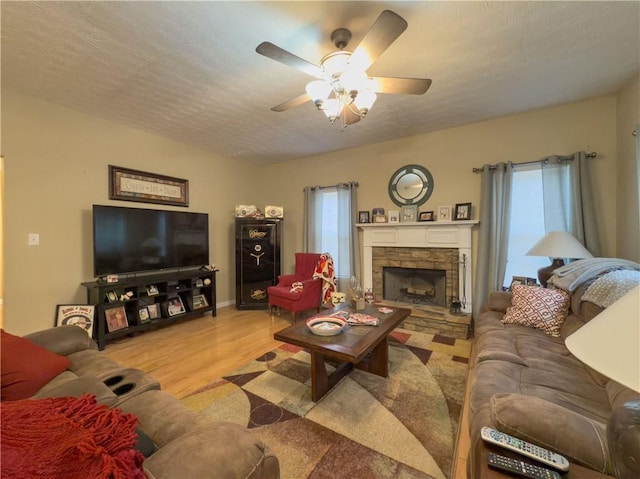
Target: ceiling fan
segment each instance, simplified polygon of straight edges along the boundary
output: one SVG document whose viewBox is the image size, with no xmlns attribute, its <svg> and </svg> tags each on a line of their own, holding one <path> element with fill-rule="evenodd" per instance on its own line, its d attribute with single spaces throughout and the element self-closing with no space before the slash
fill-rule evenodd
<svg viewBox="0 0 640 479">
<path fill-rule="evenodd" d="M 281 112 L 312 100 L 318 109 L 323 111 L 332 124 L 340 117 L 343 128 L 354 123 L 366 116 L 377 97 L 376 93 L 407 94 L 424 94 L 433 82 L 429 79 L 390 77 L 369 77 L 366 71 L 376 60 L 407 28 L 407 22 L 399 15 L 389 10 L 384 10 L 372 25 L 358 46 L 352 52 L 345 49 L 352 35 L 348 29 L 342 27 L 332 32 L 331 39 L 338 50 L 325 55 L 317 66 L 269 42 L 263 42 L 256 48 L 256 52 L 274 60 L 297 69 L 317 79 L 306 84 L 306 93 L 271 108 L 272 111 Z"/>
</svg>

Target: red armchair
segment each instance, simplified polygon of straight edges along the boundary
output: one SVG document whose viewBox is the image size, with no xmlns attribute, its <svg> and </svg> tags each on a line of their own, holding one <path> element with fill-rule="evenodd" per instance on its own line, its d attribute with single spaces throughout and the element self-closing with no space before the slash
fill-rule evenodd
<svg viewBox="0 0 640 479">
<path fill-rule="evenodd" d="M 285 275 L 280 275 L 277 285 L 269 287 L 267 289 L 269 307 L 272 313 L 274 307 L 279 307 L 291 312 L 294 323 L 296 319 L 296 313 L 315 308 L 318 312 L 322 301 L 322 278 L 313 279 L 312 277 L 321 255 L 318 253 L 295 253 L 295 274 Z M 301 290 L 292 290 L 292 285 L 296 282 L 301 282 L 303 286 Z"/>
</svg>

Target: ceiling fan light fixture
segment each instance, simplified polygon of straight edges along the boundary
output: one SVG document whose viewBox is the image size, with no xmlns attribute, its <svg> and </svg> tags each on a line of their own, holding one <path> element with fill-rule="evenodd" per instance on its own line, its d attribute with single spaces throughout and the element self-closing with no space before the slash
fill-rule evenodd
<svg viewBox="0 0 640 479">
<path fill-rule="evenodd" d="M 335 122 L 336 119 L 341 115 L 343 108 L 343 103 L 338 99 L 336 98 L 326 99 L 322 107 L 322 110 L 331 123 Z"/>
<path fill-rule="evenodd" d="M 376 93 L 368 89 L 364 89 L 358 93 L 354 100 L 355 106 L 359 109 L 362 116 L 366 115 L 376 101 L 377 97 Z"/>
<path fill-rule="evenodd" d="M 431 84 L 431 79 L 395 77 L 378 77 L 368 78 L 367 71 L 376 60 L 407 28 L 407 21 L 391 10 L 384 10 L 373 23 L 360 42 L 353 50 L 345 50 L 351 38 L 351 32 L 345 28 L 339 28 L 331 33 L 331 40 L 337 49 L 323 57 L 318 65 L 309 62 L 269 42 L 263 42 L 256 48 L 256 52 L 283 64 L 297 69 L 315 79 L 306 85 L 306 93 L 288 101 L 272 107 L 273 111 L 280 112 L 312 100 L 318 110 L 323 111 L 332 125 L 339 119 L 343 129 L 363 119 L 368 113 L 377 99 L 376 93 L 408 94 L 419 95 L 425 93 Z"/>
<path fill-rule="evenodd" d="M 306 92 L 311 98 L 317 108 L 321 108 L 326 99 L 328 98 L 332 90 L 331 85 L 325 81 L 321 80 L 315 80 L 307 84 L 305 88 Z"/>
<path fill-rule="evenodd" d="M 356 70 L 348 70 L 340 76 L 340 83 L 344 89 L 344 91 L 348 92 L 352 97 L 359 92 L 363 90 L 366 86 L 368 78 L 365 72 Z"/>
<path fill-rule="evenodd" d="M 325 56 L 321 61 L 321 68 L 327 75 L 329 79 L 336 79 L 347 69 L 351 55 L 351 52 L 344 50 L 333 52 Z"/>
</svg>

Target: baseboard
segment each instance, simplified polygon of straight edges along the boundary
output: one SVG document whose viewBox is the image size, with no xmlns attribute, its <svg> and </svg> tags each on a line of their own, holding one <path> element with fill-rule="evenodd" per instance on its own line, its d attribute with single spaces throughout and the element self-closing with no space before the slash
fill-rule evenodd
<svg viewBox="0 0 640 479">
<path fill-rule="evenodd" d="M 221 308 L 233 305 L 235 304 L 235 299 L 230 299 L 232 300 L 229 300 L 221 302 L 217 302 L 216 305 L 217 308 Z"/>
</svg>

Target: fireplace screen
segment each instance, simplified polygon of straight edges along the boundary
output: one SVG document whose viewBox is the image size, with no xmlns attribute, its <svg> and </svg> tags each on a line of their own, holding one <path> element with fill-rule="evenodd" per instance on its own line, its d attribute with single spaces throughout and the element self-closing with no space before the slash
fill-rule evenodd
<svg viewBox="0 0 640 479">
<path fill-rule="evenodd" d="M 444 307 L 446 306 L 446 270 L 394 267 L 383 267 L 383 297 L 385 300 L 415 304 Z"/>
</svg>

